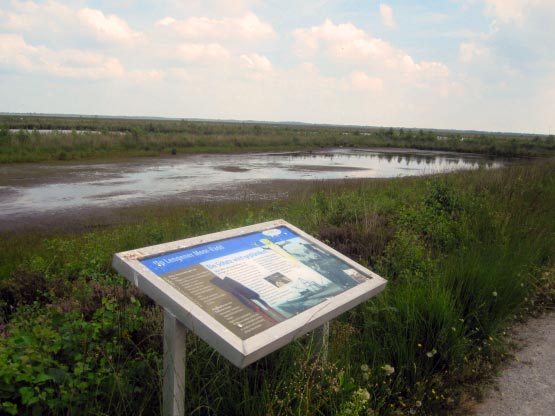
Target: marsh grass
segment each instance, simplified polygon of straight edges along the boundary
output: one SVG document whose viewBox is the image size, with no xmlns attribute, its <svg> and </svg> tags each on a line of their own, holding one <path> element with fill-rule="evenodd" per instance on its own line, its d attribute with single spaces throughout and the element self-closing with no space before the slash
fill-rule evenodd
<svg viewBox="0 0 555 416">
<path fill-rule="evenodd" d="M 328 147 L 387 147 L 468 152 L 500 156 L 542 156 L 555 154 L 555 136 L 510 135 L 447 131 L 428 131 L 409 129 L 387 129 L 366 127 L 217 122 L 93 118 L 12 116 L 0 116 L 0 163 L 49 161 L 62 162 L 69 160 L 115 158 L 119 157 L 171 155 L 195 153 L 221 153 L 226 152 L 307 150 Z M 40 129 L 51 129 L 51 133 L 39 133 Z"/>
<path fill-rule="evenodd" d="M 554 162 L 537 162 L 526 165 L 418 178 L 320 183 L 297 187 L 285 201 L 184 205 L 131 209 L 126 223 L 91 231 L 16 235 L 6 233 L 0 241 L 2 310 L 0 330 L 0 400 L 1 412 L 25 414 L 151 414 L 160 412 L 161 316 L 159 308 L 110 270 L 111 255 L 115 252 L 283 217 L 390 280 L 385 292 L 331 322 L 329 364 L 312 360 L 312 338 L 309 334 L 240 371 L 192 334 L 187 338 L 187 414 L 263 415 L 352 414 L 448 414 L 458 405 L 465 383 L 474 383 L 489 372 L 505 351 L 499 335 L 515 315 L 523 314 L 537 298 L 537 305 L 552 305 L 555 282 L 553 267 L 555 240 L 555 187 Z"/>
</svg>

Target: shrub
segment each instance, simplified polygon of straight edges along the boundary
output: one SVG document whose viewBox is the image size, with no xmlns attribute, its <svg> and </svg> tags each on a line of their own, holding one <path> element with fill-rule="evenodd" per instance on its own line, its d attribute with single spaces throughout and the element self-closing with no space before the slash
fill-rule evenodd
<svg viewBox="0 0 555 416">
<path fill-rule="evenodd" d="M 11 322 L 9 327 L 10 337 L 0 338 L 0 383 L 0 409 L 10 414 L 89 414 L 93 413 L 114 414 L 138 414 L 148 409 L 155 414 L 159 409 L 159 355 L 139 350 L 133 337 L 143 321 L 139 303 L 135 299 L 124 309 L 112 300 L 105 298 L 90 320 L 85 319 L 79 310 L 64 311 L 57 307 L 43 308 L 37 304 L 24 308 Z M 155 384 L 143 383 L 145 379 L 155 380 Z"/>
</svg>

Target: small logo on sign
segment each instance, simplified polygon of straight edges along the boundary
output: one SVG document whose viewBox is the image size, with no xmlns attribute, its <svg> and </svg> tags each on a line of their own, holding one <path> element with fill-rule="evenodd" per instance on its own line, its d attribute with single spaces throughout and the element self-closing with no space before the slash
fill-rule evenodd
<svg viewBox="0 0 555 416">
<path fill-rule="evenodd" d="M 277 229 L 270 229 L 272 230 L 267 230 L 262 232 L 263 235 L 271 237 L 275 237 L 281 234 L 281 230 Z"/>
</svg>

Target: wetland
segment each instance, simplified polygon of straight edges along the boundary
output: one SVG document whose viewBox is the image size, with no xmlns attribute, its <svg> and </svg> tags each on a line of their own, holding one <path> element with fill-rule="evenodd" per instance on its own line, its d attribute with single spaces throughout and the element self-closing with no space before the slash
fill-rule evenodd
<svg viewBox="0 0 555 416">
<path fill-rule="evenodd" d="M 9 164 L 0 165 L 0 225 L 10 223 L 17 219 L 24 224 L 40 216 L 64 213 L 71 216 L 73 211 L 121 207 L 152 203 L 167 203 L 171 201 L 205 202 L 214 201 L 273 199 L 284 197 L 292 182 L 320 181 L 415 176 L 483 168 L 497 168 L 509 162 L 507 158 L 492 158 L 481 155 L 407 149 L 371 149 L 333 148 L 324 150 L 288 152 L 267 152 L 223 154 L 199 154 L 178 156 L 127 158 L 105 162 L 96 161 L 55 163 Z"/>
</svg>

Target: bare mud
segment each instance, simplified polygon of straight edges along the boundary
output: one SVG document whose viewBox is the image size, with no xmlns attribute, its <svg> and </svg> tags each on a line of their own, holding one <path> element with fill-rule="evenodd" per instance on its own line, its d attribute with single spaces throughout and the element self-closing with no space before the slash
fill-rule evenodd
<svg viewBox="0 0 555 416">
<path fill-rule="evenodd" d="M 113 206 L 109 204 L 102 206 L 88 206 L 55 210 L 37 210 L 31 213 L 25 212 L 13 213 L 7 218 L 0 217 L 0 233 L 13 233 L 29 231 L 46 232 L 69 232 L 113 226 L 137 221 L 136 214 L 138 210 L 143 212 L 148 211 L 155 213 L 162 209 L 176 208 L 198 204 L 236 202 L 247 202 L 281 200 L 286 198 L 293 192 L 298 193 L 313 187 L 315 183 L 292 181 L 271 180 L 248 185 L 242 184 L 218 190 L 206 190 L 187 192 L 159 200 L 139 200 L 124 206 Z M 114 193 L 106 193 L 99 196 L 109 199 L 115 196 Z"/>
</svg>

